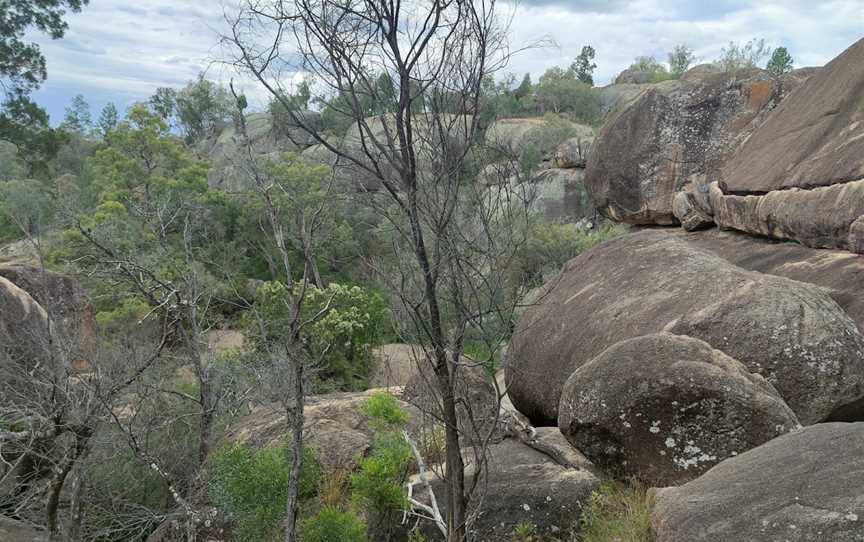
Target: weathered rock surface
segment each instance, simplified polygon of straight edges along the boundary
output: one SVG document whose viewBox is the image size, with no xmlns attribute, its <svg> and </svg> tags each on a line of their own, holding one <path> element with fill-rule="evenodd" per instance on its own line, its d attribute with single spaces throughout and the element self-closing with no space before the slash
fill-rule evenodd
<svg viewBox="0 0 864 542">
<path fill-rule="evenodd" d="M 720 461 L 748 450 L 799 426 L 796 417 L 770 384 L 761 376 L 751 374 L 744 365 L 700 340 L 662 332 L 619 342 L 576 370 L 564 385 L 557 422 L 561 431 L 573 445 L 599 466 L 617 474 L 637 477 L 651 485 L 675 485 L 694 479 Z"/>
<path fill-rule="evenodd" d="M 451 377 L 455 383 L 456 408 L 460 433 L 467 443 L 484 441 L 491 435 L 500 435 L 501 427 L 498 414 L 500 407 L 496 391 L 490 379 L 482 366 L 464 357 L 463 363 L 456 367 Z M 416 365 L 414 374 L 409 378 L 402 394 L 402 400 L 414 407 L 418 413 L 416 422 L 427 429 L 441 424 L 444 417 L 441 408 L 443 401 L 432 366 L 426 360 Z"/>
<path fill-rule="evenodd" d="M 819 248 L 839 248 L 861 253 L 860 223 L 864 217 L 864 180 L 856 181 L 809 189 L 794 188 L 771 191 L 764 195 L 725 195 L 716 182 L 711 185 L 710 199 L 714 214 L 714 220 L 721 228 L 738 230 L 753 234 L 780 239 L 797 241 L 807 246 Z"/>
<path fill-rule="evenodd" d="M 203 143 L 202 149 L 212 164 L 208 174 L 209 185 L 231 191 L 249 188 L 249 180 L 244 177 L 241 166 L 243 158 L 240 135 L 234 124 L 228 124 L 214 140 Z M 276 160 L 284 153 L 290 151 L 297 152 L 314 143 L 310 136 L 297 126 L 282 126 L 274 128 L 270 112 L 251 113 L 246 118 L 246 128 L 253 151 L 259 158 Z M 314 125 L 318 120 L 318 113 L 308 111 L 303 114 L 310 124 Z"/>
<path fill-rule="evenodd" d="M 47 533 L 38 530 L 18 521 L 0 516 L 0 539 L 4 542 L 43 542 L 48 540 Z"/>
<path fill-rule="evenodd" d="M 540 426 L 556 424 L 562 387 L 572 373 L 610 346 L 627 339 L 668 330 L 702 339 L 768 379 L 805 425 L 827 419 L 835 411 L 864 397 L 864 339 L 851 319 L 823 288 L 742 269 L 681 239 L 656 231 L 643 231 L 602 244 L 570 261 L 560 276 L 545 286 L 550 292 L 541 303 L 529 308 L 519 320 L 509 349 L 505 375 L 509 393 L 514 406 Z"/>
<path fill-rule="evenodd" d="M 709 542 L 732 541 L 787 542 L 861 542 L 864 538 L 864 500 L 861 489 L 864 485 L 864 423 L 845 424 L 833 423 L 816 425 L 784 435 L 748 452 L 724 461 L 699 478 L 683 486 L 655 490 L 656 502 L 652 520 L 657 542 Z"/>
<path fill-rule="evenodd" d="M 0 277 L 4 277 L 27 292 L 47 311 L 51 311 L 55 316 L 63 318 L 93 319 L 93 310 L 89 297 L 79 281 L 71 276 L 42 269 L 30 265 L 20 264 L 5 264 L 0 266 Z"/>
<path fill-rule="evenodd" d="M 864 39 L 861 39 L 807 80 L 767 118 L 765 122 L 729 160 L 723 170 L 723 189 L 728 194 L 762 194 L 772 191 L 793 188 L 809 188 L 834 185 L 864 179 L 864 108 L 861 103 L 864 92 Z"/>
<path fill-rule="evenodd" d="M 557 168 L 585 168 L 590 150 L 592 144 L 595 138 L 593 132 L 583 134 L 568 139 L 563 142 L 555 149 L 553 157 L 553 165 Z"/>
<path fill-rule="evenodd" d="M 681 191 L 691 176 L 717 172 L 729 153 L 748 137 L 767 115 L 800 81 L 799 77 L 791 75 L 778 79 L 761 70 L 753 70 L 741 76 L 733 76 L 723 73 L 703 73 L 650 86 L 605 124 L 593 146 L 587 163 L 586 186 L 597 208 L 613 220 L 634 224 L 672 225 L 678 223 L 672 208 L 674 193 Z"/>
<path fill-rule="evenodd" d="M 520 205 L 542 217 L 547 222 L 577 222 L 581 219 L 594 217 L 595 212 L 584 186 L 584 170 L 577 168 L 564 169 L 560 168 L 541 169 L 527 179 L 506 161 L 488 166 L 481 172 L 480 180 L 488 186 L 487 193 L 490 198 L 499 198 L 499 205 Z M 510 178 L 506 183 L 501 180 Z"/>
<path fill-rule="evenodd" d="M 48 318 L 46 312 L 28 293 L 0 275 L 0 370 L 9 369 L 9 363 L 27 366 L 33 365 L 46 356 L 48 351 Z M 1 380 L 9 383 L 12 376 L 6 373 Z"/>
<path fill-rule="evenodd" d="M 489 471 L 481 482 L 485 494 L 482 511 L 473 525 L 473 539 L 488 542 L 512 542 L 516 525 L 527 522 L 535 524 L 539 536 L 562 535 L 569 532 L 578 532 L 582 506 L 594 490 L 599 487 L 600 479 L 587 468 L 583 469 L 568 468 L 557 464 L 544 454 L 514 439 L 506 439 L 490 448 Z M 437 482 L 432 485 L 444 515 L 447 505 L 443 483 Z M 423 531 L 436 541 L 440 534 L 426 527 Z M 466 467 L 466 477 L 473 475 L 473 466 Z M 559 434 L 557 438 L 566 446 L 566 442 Z M 591 464 L 582 458 L 585 465 Z"/>
<path fill-rule="evenodd" d="M 713 215 L 704 209 L 700 204 L 695 193 L 690 191 L 683 191 L 675 194 L 673 198 L 672 207 L 673 214 L 680 222 L 682 227 L 688 231 L 695 231 L 715 226 Z"/>
<path fill-rule="evenodd" d="M 307 445 L 317 451 L 317 459 L 324 467 L 332 469 L 350 469 L 369 451 L 375 434 L 361 408 L 363 403 L 379 390 L 372 389 L 365 392 L 338 393 L 308 397 L 304 414 L 305 422 L 304 431 Z M 243 443 L 256 447 L 272 446 L 286 443 L 286 415 L 280 405 L 275 404 L 256 408 L 250 414 L 236 421 L 226 432 L 226 437 L 230 442 Z M 416 424 L 418 412 L 405 402 L 399 401 L 412 415 L 412 424 Z"/>
<path fill-rule="evenodd" d="M 562 137 L 566 140 L 572 139 L 589 142 L 594 140 L 594 132 L 591 127 L 560 119 L 553 123 L 541 118 L 514 118 L 495 121 L 486 129 L 485 140 L 486 144 L 490 147 L 518 155 L 529 145 L 533 145 L 542 155 L 551 155 L 562 142 Z"/>
<path fill-rule="evenodd" d="M 654 232 L 681 238 L 698 248 L 712 252 L 736 266 L 749 270 L 789 278 L 823 287 L 838 304 L 857 324 L 860 331 L 864 332 L 864 298 L 861 294 L 864 289 L 864 258 L 844 251 L 811 249 L 797 244 L 756 237 L 733 231 L 712 230 L 689 233 L 676 229 L 662 229 Z"/>
<path fill-rule="evenodd" d="M 861 225 L 864 214 L 864 109 L 860 100 L 864 90 L 864 38 L 808 79 L 779 106 L 738 150 L 730 156 L 723 169 L 719 183 L 712 188 L 711 200 L 716 222 L 719 226 L 780 239 L 792 239 L 812 247 L 837 248 L 863 253 Z"/>
</svg>

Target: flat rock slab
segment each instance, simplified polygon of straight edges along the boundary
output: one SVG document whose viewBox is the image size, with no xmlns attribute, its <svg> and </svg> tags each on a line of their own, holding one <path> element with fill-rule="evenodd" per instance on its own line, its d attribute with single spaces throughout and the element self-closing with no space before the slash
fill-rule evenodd
<svg viewBox="0 0 864 542">
<path fill-rule="evenodd" d="M 864 423 L 831 423 L 811 426 L 779 437 L 759 447 L 719 464 L 699 478 L 680 487 L 654 490 L 656 501 L 652 520 L 657 542 L 863 542 L 864 536 Z"/>
<path fill-rule="evenodd" d="M 722 175 L 724 192 L 735 194 L 759 194 L 796 187 L 805 188 L 834 185 L 864 178 L 864 39 L 861 39 L 807 80 L 784 100 L 726 164 Z"/>
</svg>

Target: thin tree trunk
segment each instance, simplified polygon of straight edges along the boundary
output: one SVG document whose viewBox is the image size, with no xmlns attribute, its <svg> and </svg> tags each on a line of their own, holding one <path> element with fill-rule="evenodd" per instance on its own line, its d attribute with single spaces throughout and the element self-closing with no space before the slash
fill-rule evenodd
<svg viewBox="0 0 864 542">
<path fill-rule="evenodd" d="M 304 374 L 302 359 L 296 358 L 292 360 L 289 354 L 289 360 L 293 362 L 293 405 L 286 407 L 287 421 L 293 436 L 291 448 L 291 469 L 288 482 L 288 494 L 286 502 L 285 537 L 285 542 L 293 542 L 297 539 L 296 532 L 297 515 L 299 504 L 299 489 L 302 466 L 304 415 L 304 386 L 303 382 Z"/>
</svg>

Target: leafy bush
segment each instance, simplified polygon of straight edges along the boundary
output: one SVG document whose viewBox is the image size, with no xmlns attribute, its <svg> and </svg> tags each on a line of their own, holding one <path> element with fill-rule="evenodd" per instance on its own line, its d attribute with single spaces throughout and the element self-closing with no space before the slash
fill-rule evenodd
<svg viewBox="0 0 864 542">
<path fill-rule="evenodd" d="M 395 429 L 403 427 L 409 421 L 410 417 L 409 413 L 402 408 L 394 396 L 386 392 L 375 392 L 361 407 L 363 414 L 370 419 L 371 423 L 377 428 L 386 429 Z"/>
<path fill-rule="evenodd" d="M 648 78 L 648 83 L 655 83 L 676 78 L 681 74 L 670 73 L 665 66 L 657 61 L 654 57 L 646 56 L 636 58 L 633 64 L 629 68 L 646 74 Z"/>
<path fill-rule="evenodd" d="M 516 288 L 523 286 L 530 289 L 542 285 L 551 273 L 557 272 L 566 262 L 587 250 L 605 241 L 625 234 L 628 230 L 627 226 L 606 223 L 590 229 L 578 224 L 569 223 L 557 224 L 549 224 L 538 220 L 532 224 L 526 242 L 514 259 L 512 286 Z"/>
<path fill-rule="evenodd" d="M 287 447 L 275 447 L 253 450 L 241 445 L 227 447 L 217 453 L 212 461 L 212 474 L 209 493 L 212 501 L 234 524 L 234 539 L 240 541 L 261 541 L 275 539 L 282 528 L 291 464 Z M 301 499 L 308 499 L 316 494 L 320 472 L 315 456 L 310 450 L 304 450 L 299 492 Z"/>
<path fill-rule="evenodd" d="M 375 394 L 360 407 L 377 431 L 372 453 L 360 462 L 358 470 L 351 477 L 352 501 L 357 508 L 363 511 L 369 523 L 369 534 L 374 539 L 389 539 L 394 522 L 392 517 L 407 506 L 407 498 L 403 490 L 403 486 L 413 461 L 413 455 L 410 447 L 399 432 L 408 421 L 408 413 L 403 410 L 392 396 L 384 392 Z"/>
<path fill-rule="evenodd" d="M 581 542 L 650 542 L 652 538 L 651 531 L 651 511 L 653 503 L 645 488 L 638 484 L 627 485 L 615 482 L 606 482 L 590 496 L 587 506 L 583 508 L 581 518 L 582 529 Z"/>
<path fill-rule="evenodd" d="M 771 54 L 771 48 L 766 46 L 764 39 L 754 39 L 742 45 L 736 42 L 730 42 L 727 47 L 723 48 L 719 59 L 715 63 L 727 72 L 732 73 L 743 69 L 754 68 L 761 64 L 762 60 Z"/>
<path fill-rule="evenodd" d="M 369 540 L 366 534 L 366 525 L 357 515 L 334 507 L 325 507 L 315 515 L 302 522 L 300 536 L 301 542 L 365 542 Z"/>
</svg>

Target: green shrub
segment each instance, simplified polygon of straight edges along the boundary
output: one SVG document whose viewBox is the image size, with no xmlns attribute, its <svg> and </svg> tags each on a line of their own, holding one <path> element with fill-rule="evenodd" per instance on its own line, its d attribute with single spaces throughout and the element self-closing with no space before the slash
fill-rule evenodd
<svg viewBox="0 0 864 542">
<path fill-rule="evenodd" d="M 515 258 L 513 271 L 515 275 L 511 280 L 515 281 L 514 287 L 524 286 L 530 289 L 541 285 L 548 279 L 550 274 L 557 272 L 566 263 L 583 252 L 603 242 L 625 234 L 629 230 L 626 226 L 608 223 L 589 229 L 574 223 L 550 224 L 535 220 L 530 229 L 528 238 Z"/>
<path fill-rule="evenodd" d="M 395 429 L 404 426 L 410 420 L 410 415 L 399 404 L 396 398 L 389 393 L 381 391 L 373 394 L 361 407 L 362 413 L 369 418 L 373 426 L 380 429 Z"/>
<path fill-rule="evenodd" d="M 652 500 L 647 494 L 646 488 L 637 483 L 630 485 L 613 482 L 607 482 L 591 495 L 587 504 L 583 509 L 580 521 L 582 526 L 581 542 L 650 542 L 652 539 L 650 522 L 651 518 Z"/>
<path fill-rule="evenodd" d="M 238 541 L 262 541 L 274 539 L 279 536 L 284 516 L 290 465 L 287 447 L 275 447 L 253 450 L 241 445 L 224 448 L 213 458 L 210 497 L 212 501 L 233 523 L 234 539 Z M 304 450 L 300 484 L 300 499 L 304 500 L 316 495 L 320 470 L 313 453 L 309 450 Z"/>
<path fill-rule="evenodd" d="M 377 437 L 372 454 L 361 461 L 357 472 L 351 476 L 352 497 L 355 503 L 364 510 L 381 513 L 403 509 L 406 504 L 406 499 L 402 486 L 413 458 L 411 450 L 400 434 L 395 432 L 389 432 Z"/>
<path fill-rule="evenodd" d="M 301 542 L 365 542 L 369 540 L 366 534 L 366 526 L 362 519 L 355 514 L 332 507 L 325 507 L 315 515 L 302 522 L 300 536 Z"/>
</svg>

